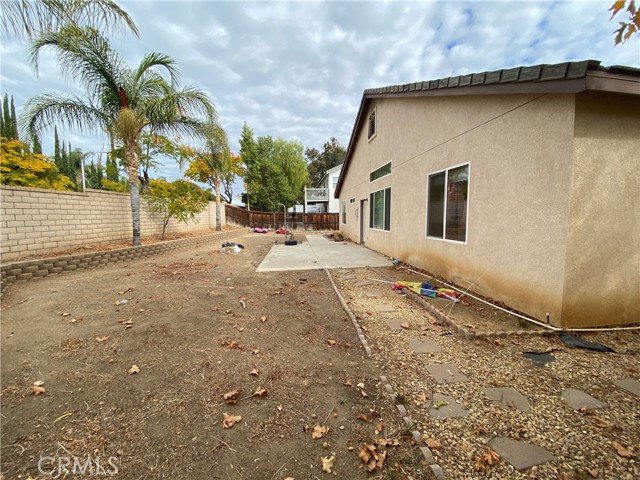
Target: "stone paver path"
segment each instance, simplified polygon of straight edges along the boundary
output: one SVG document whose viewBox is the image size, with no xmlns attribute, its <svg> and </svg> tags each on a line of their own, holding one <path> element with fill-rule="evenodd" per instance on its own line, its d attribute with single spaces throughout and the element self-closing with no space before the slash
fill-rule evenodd
<svg viewBox="0 0 640 480">
<path fill-rule="evenodd" d="M 554 456 L 543 448 L 536 445 L 521 441 L 517 441 L 506 437 L 496 437 L 489 441 L 489 446 L 498 453 L 508 462 L 518 470 L 525 470 L 531 467 L 554 460 Z"/>
<path fill-rule="evenodd" d="M 514 388 L 510 387 L 501 387 L 497 388 L 484 388 L 483 391 L 490 400 L 508 409 L 515 409 L 521 411 L 525 411 L 530 408 L 530 404 L 527 398 L 524 396 Z"/>
<path fill-rule="evenodd" d="M 463 382 L 468 381 L 468 377 L 461 372 L 454 364 L 436 364 L 434 365 L 430 365 L 426 367 L 430 374 L 433 376 L 437 383 L 444 384 Z"/>
<path fill-rule="evenodd" d="M 434 392 L 431 403 L 428 409 L 428 412 L 430 416 L 437 420 L 441 420 L 451 418 L 464 417 L 468 415 L 468 413 L 452 396 L 436 393 Z"/>
<path fill-rule="evenodd" d="M 568 388 L 562 391 L 561 398 L 572 408 L 578 410 L 582 408 L 595 409 L 603 408 L 607 407 L 607 404 L 591 396 L 580 390 Z"/>
<path fill-rule="evenodd" d="M 630 378 L 624 378 L 626 379 L 614 380 L 613 383 L 620 388 L 636 396 L 640 397 L 640 382 L 634 379 Z"/>
<path fill-rule="evenodd" d="M 409 340 L 408 343 L 409 347 L 413 349 L 414 352 L 418 354 L 435 353 L 442 351 L 439 345 L 434 342 L 430 340 Z"/>
<path fill-rule="evenodd" d="M 387 324 L 388 324 L 390 329 L 393 330 L 400 330 L 402 329 L 401 325 L 406 322 L 403 319 L 395 318 L 391 319 L 386 319 Z"/>
<path fill-rule="evenodd" d="M 375 311 L 380 313 L 389 312 L 395 312 L 396 308 L 391 305 L 385 304 L 381 304 L 377 305 L 374 305 L 374 307 Z"/>
</svg>

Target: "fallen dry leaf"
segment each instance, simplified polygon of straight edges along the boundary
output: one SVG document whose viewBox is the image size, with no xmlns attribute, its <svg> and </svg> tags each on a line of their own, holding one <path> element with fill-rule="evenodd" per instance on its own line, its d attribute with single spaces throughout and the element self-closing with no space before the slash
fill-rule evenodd
<svg viewBox="0 0 640 480">
<path fill-rule="evenodd" d="M 44 381 L 40 380 L 33 382 L 34 387 L 35 386 L 42 386 L 44 385 Z"/>
<path fill-rule="evenodd" d="M 109 336 L 100 336 L 95 338 L 95 340 L 98 342 L 103 342 L 110 338 Z"/>
<path fill-rule="evenodd" d="M 361 395 L 364 397 L 368 397 L 368 395 L 364 390 L 360 390 Z"/>
<path fill-rule="evenodd" d="M 408 322 L 407 322 L 400 324 L 401 328 L 406 329 L 410 329 L 410 326 Z"/>
<path fill-rule="evenodd" d="M 348 386 L 352 386 L 352 384 L 350 380 L 347 380 L 343 382 L 343 385 Z"/>
<path fill-rule="evenodd" d="M 328 339 L 327 342 L 329 345 L 333 346 L 337 344 L 338 342 L 336 340 L 332 339 Z"/>
<path fill-rule="evenodd" d="M 376 431 L 378 432 L 382 432 L 384 430 L 384 426 L 385 427 L 383 422 L 379 422 L 376 426 Z"/>
<path fill-rule="evenodd" d="M 127 370 L 129 375 L 136 374 L 140 372 L 140 368 L 136 365 L 135 364 Z"/>
<path fill-rule="evenodd" d="M 370 418 L 363 414 L 359 414 L 355 416 L 357 419 L 368 423 L 372 423 L 372 421 Z"/>
<path fill-rule="evenodd" d="M 365 443 L 359 453 L 359 458 L 364 462 L 366 467 L 369 472 L 373 472 L 377 468 L 382 469 L 383 466 L 386 459 L 386 452 L 379 452 L 376 446 L 367 444 Z"/>
<path fill-rule="evenodd" d="M 225 413 L 223 413 L 223 429 L 227 429 L 232 427 L 241 420 L 241 416 L 228 415 L 225 411 Z"/>
<path fill-rule="evenodd" d="M 415 406 L 420 406 L 424 405 L 427 401 L 427 398 L 425 393 L 424 392 L 420 392 L 415 396 L 414 403 L 417 405 Z"/>
<path fill-rule="evenodd" d="M 399 439 L 398 438 L 392 439 L 381 438 L 376 440 L 376 444 L 379 446 L 383 447 L 394 446 L 399 446 L 401 443 Z"/>
<path fill-rule="evenodd" d="M 70 313 L 65 312 L 60 315 L 64 317 L 70 316 Z"/>
<path fill-rule="evenodd" d="M 364 389 L 365 388 L 365 384 L 361 382 L 357 384 L 357 387 L 361 389 Z"/>
<path fill-rule="evenodd" d="M 250 375 L 257 376 L 259 374 L 258 370 L 254 368 L 250 373 Z"/>
<path fill-rule="evenodd" d="M 241 391 L 240 389 L 235 389 L 237 390 L 230 391 L 224 394 L 223 395 L 223 400 L 228 404 L 236 404 L 238 400 L 238 396 L 240 395 Z"/>
<path fill-rule="evenodd" d="M 335 465 L 336 458 L 333 454 L 331 457 L 321 457 L 322 464 L 322 468 L 323 472 L 328 473 L 332 473 L 331 468 L 332 470 L 334 463 Z"/>
<path fill-rule="evenodd" d="M 316 425 L 313 429 L 312 434 L 312 438 L 316 439 L 321 438 L 329 431 L 328 427 L 324 426 Z"/>
<path fill-rule="evenodd" d="M 632 450 L 628 448 L 626 448 L 622 445 L 616 441 L 613 441 L 612 444 L 618 455 L 623 457 L 630 458 L 634 456 Z"/>
<path fill-rule="evenodd" d="M 344 348 L 348 349 L 352 348 L 352 345 L 350 343 L 346 342 L 343 344 Z"/>
<path fill-rule="evenodd" d="M 33 385 L 31 388 L 31 394 L 35 395 L 36 396 L 43 394 L 47 391 L 46 390 L 44 387 L 40 386 Z"/>
<path fill-rule="evenodd" d="M 259 396 L 266 396 L 268 393 L 268 391 L 264 388 L 260 386 L 258 386 L 255 391 L 254 394 L 254 395 Z"/>
<path fill-rule="evenodd" d="M 252 349 L 251 353 L 255 355 L 259 354 L 260 350 L 257 348 L 253 348 L 255 349 Z"/>
<path fill-rule="evenodd" d="M 265 316 L 261 316 L 260 319 L 261 322 L 263 323 L 267 321 L 267 317 Z"/>
<path fill-rule="evenodd" d="M 425 438 L 423 435 L 422 439 L 425 444 L 431 449 L 434 449 L 438 450 L 441 448 L 441 444 L 439 440 L 431 438 Z"/>
</svg>

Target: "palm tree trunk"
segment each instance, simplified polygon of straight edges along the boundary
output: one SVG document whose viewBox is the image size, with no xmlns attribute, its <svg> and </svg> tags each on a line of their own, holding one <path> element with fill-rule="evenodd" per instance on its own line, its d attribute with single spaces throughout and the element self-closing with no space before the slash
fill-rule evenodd
<svg viewBox="0 0 640 480">
<path fill-rule="evenodd" d="M 138 156 L 136 142 L 126 142 L 124 146 L 124 152 L 128 167 L 129 186 L 132 218 L 133 233 L 132 238 L 132 246 L 138 246 L 141 244 L 140 235 L 140 197 L 138 173 Z"/>
<path fill-rule="evenodd" d="M 221 207 L 220 184 L 220 176 L 216 174 L 215 178 L 215 182 L 216 186 L 215 185 L 216 197 L 216 231 L 222 231 L 221 218 Z"/>
</svg>

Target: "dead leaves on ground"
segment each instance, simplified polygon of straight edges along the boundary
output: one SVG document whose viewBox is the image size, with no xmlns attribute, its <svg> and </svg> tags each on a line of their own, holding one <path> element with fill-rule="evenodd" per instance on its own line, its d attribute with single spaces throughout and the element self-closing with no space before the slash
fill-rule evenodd
<svg viewBox="0 0 640 480">
<path fill-rule="evenodd" d="M 368 472 L 372 472 L 377 469 L 382 469 L 384 465 L 386 458 L 386 452 L 380 452 L 376 446 L 365 443 L 361 449 L 359 453 L 359 457 L 363 462 L 367 468 Z"/>
<path fill-rule="evenodd" d="M 327 433 L 328 433 L 329 429 L 328 427 L 319 425 L 315 425 L 312 432 L 312 438 L 317 439 L 324 437 Z"/>
<path fill-rule="evenodd" d="M 334 464 L 335 464 L 336 459 L 335 455 L 330 456 L 332 457 L 321 457 L 322 464 L 322 468 L 323 472 L 328 473 L 332 473 L 332 469 Z"/>
<path fill-rule="evenodd" d="M 31 388 L 31 394 L 37 396 L 45 393 L 46 391 L 47 390 L 43 387 L 38 385 L 33 385 Z"/>
<path fill-rule="evenodd" d="M 223 394 L 223 399 L 225 403 L 230 404 L 236 404 L 238 401 L 238 396 L 240 395 L 241 391 L 242 390 L 236 389 Z"/>
<path fill-rule="evenodd" d="M 618 442 L 613 440 L 612 445 L 616 451 L 616 452 L 619 456 L 627 458 L 631 458 L 635 456 L 631 448 L 626 448 Z"/>
<path fill-rule="evenodd" d="M 484 472 L 482 473 L 486 474 L 489 468 L 491 467 L 501 458 L 499 454 L 493 450 L 489 448 L 483 455 L 476 457 L 476 462 L 475 467 L 476 471 Z"/>
<path fill-rule="evenodd" d="M 440 450 L 442 447 L 441 443 L 439 440 L 422 436 L 422 440 L 425 444 L 425 445 L 431 449 Z"/>
<path fill-rule="evenodd" d="M 129 375 L 136 374 L 140 372 L 140 367 L 134 364 L 133 366 L 128 369 L 128 373 Z"/>
<path fill-rule="evenodd" d="M 223 428 L 225 429 L 232 428 L 236 423 L 240 422 L 242 418 L 241 416 L 229 415 L 225 412 L 224 414 L 223 412 Z"/>
</svg>

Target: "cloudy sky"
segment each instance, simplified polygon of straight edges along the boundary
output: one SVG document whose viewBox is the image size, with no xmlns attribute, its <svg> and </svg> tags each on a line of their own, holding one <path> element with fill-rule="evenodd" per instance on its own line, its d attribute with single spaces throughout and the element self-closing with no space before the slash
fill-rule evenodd
<svg viewBox="0 0 640 480">
<path fill-rule="evenodd" d="M 176 59 L 181 70 L 183 85 L 193 84 L 211 93 L 235 152 L 243 123 L 247 122 L 256 134 L 298 140 L 306 147 L 319 148 L 333 135 L 346 147 L 364 88 L 440 78 L 448 76 L 525 65 L 597 58 L 605 65 L 621 64 L 640 67 L 640 49 L 638 37 L 618 47 L 613 46 L 614 21 L 609 22 L 611 0 L 547 1 L 441 1 L 309 2 L 177 1 L 140 0 L 119 2 L 131 15 L 141 31 L 141 40 L 120 33 L 112 36 L 113 44 L 131 65 L 137 65 L 144 53 L 163 52 Z M 18 112 L 28 98 L 38 93 L 73 91 L 75 87 L 63 79 L 53 58 L 44 56 L 38 79 L 25 61 L 26 43 L 3 38 L 1 53 L 1 91 L 14 96 Z M 85 152 L 105 151 L 106 138 L 65 131 L 63 136 Z M 181 176 L 176 166 L 168 162 L 156 174 L 172 179 Z M 45 153 L 52 152 L 51 136 L 42 140 Z"/>
</svg>

